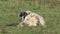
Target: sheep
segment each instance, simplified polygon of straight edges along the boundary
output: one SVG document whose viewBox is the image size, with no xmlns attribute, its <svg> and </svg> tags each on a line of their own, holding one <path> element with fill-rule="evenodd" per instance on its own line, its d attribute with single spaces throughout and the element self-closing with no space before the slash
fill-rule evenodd
<svg viewBox="0 0 60 34">
<path fill-rule="evenodd" d="M 23 13 L 25 12 L 25 14 L 21 16 L 23 18 L 21 19 L 22 21 L 19 24 L 18 26 L 24 26 L 24 25 L 28 25 L 28 26 L 37 26 L 37 24 L 41 26 L 45 26 L 45 22 L 42 16 L 39 15 L 30 11 L 24 11 Z M 25 15 L 26 14 L 26 15 Z M 22 16 L 23 16 L 23 17 Z M 22 20 L 23 19 L 23 20 Z"/>
</svg>

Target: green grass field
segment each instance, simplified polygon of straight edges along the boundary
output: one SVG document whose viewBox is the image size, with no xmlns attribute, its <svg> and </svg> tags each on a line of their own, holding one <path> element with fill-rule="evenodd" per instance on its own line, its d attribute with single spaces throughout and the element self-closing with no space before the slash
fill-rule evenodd
<svg viewBox="0 0 60 34">
<path fill-rule="evenodd" d="M 0 0 L 0 34 L 60 34 L 60 1 L 58 0 Z M 34 12 L 43 16 L 47 26 L 46 28 L 38 27 L 40 26 L 34 27 L 20 27 L 10 26 L 6 26 L 4 25 L 14 23 L 18 24 L 19 23 L 18 14 L 22 11 L 27 11 L 25 10 L 29 10 L 33 12 Z"/>
</svg>

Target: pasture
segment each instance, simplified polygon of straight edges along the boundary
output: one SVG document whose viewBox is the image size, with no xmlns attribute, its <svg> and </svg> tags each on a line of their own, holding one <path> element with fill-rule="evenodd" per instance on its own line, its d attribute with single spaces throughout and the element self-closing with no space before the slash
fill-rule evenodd
<svg viewBox="0 0 60 34">
<path fill-rule="evenodd" d="M 60 34 L 60 0 L 0 0 L 0 34 Z M 29 10 L 43 16 L 46 23 L 46 26 L 48 27 L 44 28 L 38 26 L 36 27 L 16 27 L 16 25 L 12 26 L 5 26 L 12 23 L 14 23 L 18 24 L 19 23 L 18 14 L 22 11 L 26 11 L 24 10 Z"/>
</svg>

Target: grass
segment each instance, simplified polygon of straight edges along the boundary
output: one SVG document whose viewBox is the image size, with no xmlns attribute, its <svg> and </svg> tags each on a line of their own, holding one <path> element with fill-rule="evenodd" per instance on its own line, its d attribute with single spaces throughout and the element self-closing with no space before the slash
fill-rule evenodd
<svg viewBox="0 0 60 34">
<path fill-rule="evenodd" d="M 60 34 L 60 2 L 57 0 L 0 0 L 0 34 Z M 43 16 L 47 26 L 46 28 L 38 27 L 40 26 L 34 27 L 20 27 L 10 26 L 6 26 L 3 24 L 7 24 L 16 23 L 18 24 L 19 23 L 18 14 L 22 11 L 26 11 L 24 10 L 29 10 L 33 12 L 37 13 Z M 3 29 L 5 30 L 2 30 Z"/>
</svg>

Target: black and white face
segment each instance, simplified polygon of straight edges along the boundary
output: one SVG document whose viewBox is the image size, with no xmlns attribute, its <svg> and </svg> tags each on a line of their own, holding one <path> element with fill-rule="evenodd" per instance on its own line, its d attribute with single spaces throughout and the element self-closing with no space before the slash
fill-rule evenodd
<svg viewBox="0 0 60 34">
<path fill-rule="evenodd" d="M 25 12 L 21 12 L 19 16 L 21 18 L 22 22 L 28 14 Z"/>
</svg>

